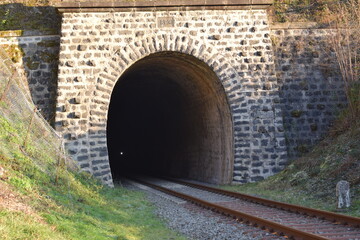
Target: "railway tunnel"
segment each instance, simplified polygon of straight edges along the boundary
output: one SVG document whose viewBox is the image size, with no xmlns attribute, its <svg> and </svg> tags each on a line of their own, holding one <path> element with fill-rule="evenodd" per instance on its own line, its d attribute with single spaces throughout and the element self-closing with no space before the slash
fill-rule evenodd
<svg viewBox="0 0 360 240">
<path fill-rule="evenodd" d="M 119 78 L 112 92 L 107 121 L 107 141 L 111 171 L 115 180 L 125 175 L 135 173 L 187 178 L 214 183 L 228 183 L 232 181 L 233 163 L 233 139 L 232 118 L 224 89 L 219 79 L 207 64 L 192 56 L 175 52 L 163 52 L 150 55 L 132 64 Z"/>
</svg>

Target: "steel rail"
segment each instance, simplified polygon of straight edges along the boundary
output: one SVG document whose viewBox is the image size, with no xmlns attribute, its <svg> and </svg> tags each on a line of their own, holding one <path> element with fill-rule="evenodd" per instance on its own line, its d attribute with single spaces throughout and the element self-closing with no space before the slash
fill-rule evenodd
<svg viewBox="0 0 360 240">
<path fill-rule="evenodd" d="M 198 205 L 211 210 L 215 212 L 218 212 L 228 216 L 231 216 L 236 219 L 259 228 L 263 230 L 267 229 L 270 232 L 277 234 L 281 236 L 286 236 L 292 239 L 312 240 L 328 240 L 330 239 L 317 235 L 311 233 L 305 232 L 273 222 L 241 212 L 237 211 L 197 198 L 162 187 L 136 178 L 129 178 L 131 179 L 145 185 L 171 195 L 190 201 Z"/>
<path fill-rule="evenodd" d="M 243 200 L 260 204 L 267 206 L 289 211 L 292 212 L 299 213 L 313 217 L 317 217 L 321 219 L 325 219 L 332 222 L 340 223 L 344 225 L 348 225 L 359 228 L 360 226 L 360 218 L 339 214 L 311 208 L 275 201 L 262 198 L 240 193 L 224 190 L 221 189 L 193 183 L 181 180 L 170 178 L 166 178 L 169 180 L 181 184 L 200 189 L 232 197 L 238 198 Z"/>
</svg>

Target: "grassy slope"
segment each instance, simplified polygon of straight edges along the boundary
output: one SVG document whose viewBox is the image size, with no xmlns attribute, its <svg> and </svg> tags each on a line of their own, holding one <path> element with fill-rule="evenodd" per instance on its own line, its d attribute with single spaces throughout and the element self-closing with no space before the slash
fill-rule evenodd
<svg viewBox="0 0 360 240">
<path fill-rule="evenodd" d="M 11 103 L 17 101 L 9 94 L 6 99 L 0 103 L 0 167 L 6 170 L 5 174 L 0 173 L 0 235 L 2 240 L 11 239 L 111 239 L 144 239 L 148 240 L 169 239 L 185 239 L 166 228 L 164 224 L 154 216 L 153 207 L 145 198 L 143 194 L 118 187 L 112 189 L 103 186 L 90 176 L 84 173 L 80 174 L 70 170 L 58 164 L 58 156 L 52 155 L 49 147 L 41 147 L 40 137 L 29 135 L 26 147 L 23 147 L 28 122 L 21 118 Z M 40 126 L 38 122 L 33 124 L 32 129 Z M 47 132 L 41 132 L 44 136 Z M 6 112 L 11 112 L 11 116 Z M 17 119 L 16 121 L 8 119 Z"/>
<path fill-rule="evenodd" d="M 144 200 L 143 195 L 120 188 L 110 189 L 102 187 L 95 180 L 88 176 L 69 172 L 63 169 L 57 173 L 46 174 L 33 164 L 32 159 L 28 152 L 21 151 L 18 146 L 21 139 L 17 139 L 8 132 L 19 130 L 15 123 L 7 122 L 4 118 L 0 118 L 0 165 L 7 169 L 7 178 L 0 183 L 12 186 L 12 193 L 22 204 L 27 206 L 28 211 L 21 211 L 10 208 L 4 208 L 0 203 L 0 236 L 4 239 L 182 239 L 165 229 L 162 223 L 154 219 L 152 206 Z M 332 211 L 336 210 L 335 185 L 338 180 L 343 179 L 351 181 L 352 207 L 344 213 L 360 217 L 360 129 L 358 128 L 334 138 L 328 138 L 321 143 L 309 154 L 292 162 L 284 171 L 262 182 L 235 186 L 228 186 L 224 188 L 273 199 Z M 289 5 L 275 5 L 275 20 L 281 21 L 302 20 L 308 16 L 313 20 L 321 17 L 321 12 L 314 15 L 309 12 L 284 16 L 285 8 Z M 12 25 L 18 25 L 18 21 L 13 21 L 13 18 L 2 18 L 0 29 L 13 29 Z M 48 159 L 48 169 L 55 169 L 54 163 L 55 159 Z M 56 174 L 59 180 L 56 183 Z M 278 3 L 284 2 L 277 0 Z"/>
<path fill-rule="evenodd" d="M 223 188 L 276 200 L 286 202 L 332 211 L 337 211 L 336 206 L 335 185 L 340 180 L 346 180 L 350 182 L 351 186 L 352 205 L 349 209 L 342 211 L 345 214 L 360 217 L 360 127 L 356 127 L 338 136 L 329 136 L 315 147 L 312 152 L 290 163 L 284 171 L 261 182 L 235 186 L 224 186 Z"/>
</svg>

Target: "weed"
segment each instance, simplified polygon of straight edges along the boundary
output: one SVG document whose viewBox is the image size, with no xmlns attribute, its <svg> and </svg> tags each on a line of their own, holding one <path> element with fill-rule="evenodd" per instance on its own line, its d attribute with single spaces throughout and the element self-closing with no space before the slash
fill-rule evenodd
<svg viewBox="0 0 360 240">
<path fill-rule="evenodd" d="M 167 239 L 185 239 L 167 229 L 163 223 L 155 217 L 153 206 L 146 201 L 143 194 L 127 190 L 120 187 L 110 188 L 101 185 L 99 181 L 84 173 L 78 173 L 74 163 L 67 160 L 67 156 L 63 154 L 62 143 L 54 133 L 52 128 L 34 111 L 34 105 L 29 101 L 27 92 L 18 85 L 19 80 L 15 78 L 0 105 L 0 164 L 6 171 L 6 178 L 0 181 L 1 187 L 9 188 L 13 199 L 12 204 L 18 203 L 31 209 L 31 213 L 23 213 L 15 207 L 10 209 L 0 196 L 0 233 L 1 239 L 104 239 L 144 239 L 148 240 Z M 2 84 L 4 74 L 0 74 L 0 93 L 3 89 Z M 4 70 L 0 67 L 0 73 Z"/>
<path fill-rule="evenodd" d="M 336 211 L 336 202 L 335 189 L 336 183 L 340 180 L 346 180 L 350 182 L 352 200 L 352 207 L 346 210 L 344 214 L 360 217 L 360 209 L 359 200 L 360 190 L 358 186 L 360 182 L 360 127 L 350 129 L 346 132 L 333 138 L 326 138 L 321 142 L 310 152 L 295 160 L 290 164 L 281 172 L 260 182 L 241 185 L 227 186 L 221 186 L 226 189 L 231 190 L 275 200 L 331 211 Z"/>
<path fill-rule="evenodd" d="M 273 5 L 270 10 L 270 15 L 274 22 L 296 22 L 313 21 L 322 22 L 325 17 L 326 17 L 327 9 L 333 5 L 338 0 L 325 0 L 327 1 L 321 0 L 275 0 Z"/>
<path fill-rule="evenodd" d="M 353 126 L 360 126 L 360 63 L 359 59 L 360 47 L 360 7 L 357 0 L 350 0 L 343 3 L 336 4 L 334 11 L 329 12 L 328 24 L 335 30 L 330 37 L 330 43 L 336 55 L 336 59 L 341 73 L 344 85 L 344 91 L 346 94 L 348 104 L 347 108 L 336 125 L 338 127 L 337 131 L 341 133 Z"/>
</svg>

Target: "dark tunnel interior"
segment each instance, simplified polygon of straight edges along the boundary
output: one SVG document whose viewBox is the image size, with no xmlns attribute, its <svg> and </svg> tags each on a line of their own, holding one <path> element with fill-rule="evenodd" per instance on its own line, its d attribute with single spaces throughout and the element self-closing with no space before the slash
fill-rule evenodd
<svg viewBox="0 0 360 240">
<path fill-rule="evenodd" d="M 110 159 L 119 159 L 115 161 L 111 161 L 114 176 L 118 178 L 118 174 L 124 174 L 134 172 L 154 174 L 161 174 L 166 168 L 166 159 L 171 158 L 171 154 L 175 154 L 183 144 L 186 130 L 185 126 L 185 118 L 182 111 L 185 105 L 184 95 L 182 96 L 181 89 L 172 82 L 159 76 L 148 77 L 143 78 L 140 73 L 132 73 L 114 90 L 111 108 L 114 108 L 109 117 L 110 121 L 108 127 L 109 131 L 108 136 L 109 141 L 116 144 L 115 146 L 111 145 Z"/>
<path fill-rule="evenodd" d="M 153 54 L 136 62 L 127 70 L 123 73 L 114 88 L 109 107 L 107 127 L 107 140 L 110 165 L 114 180 L 129 174 L 143 174 L 190 178 L 210 182 L 227 182 L 229 178 L 227 171 L 231 168 L 231 147 L 225 145 L 231 145 L 231 120 L 230 113 L 222 108 L 228 109 L 226 98 L 215 74 L 203 63 L 193 57 L 179 53 L 165 52 L 158 54 Z"/>
</svg>

